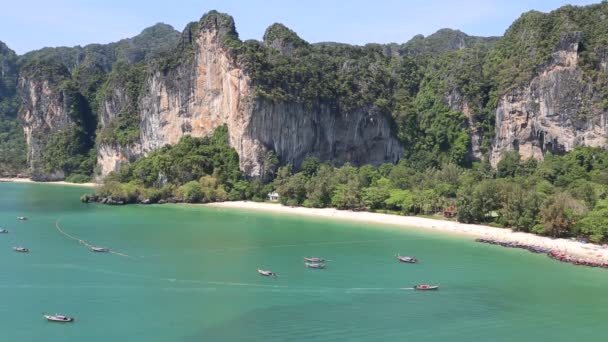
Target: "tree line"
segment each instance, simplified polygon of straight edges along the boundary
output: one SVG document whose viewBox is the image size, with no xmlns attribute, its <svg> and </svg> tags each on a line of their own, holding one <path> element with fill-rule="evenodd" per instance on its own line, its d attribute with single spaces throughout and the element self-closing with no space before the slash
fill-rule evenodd
<svg viewBox="0 0 608 342">
<path fill-rule="evenodd" d="M 433 216 L 442 214 L 448 209 L 459 222 L 485 224 L 555 237 L 584 236 L 595 242 L 608 240 L 608 151 L 598 148 L 580 147 L 563 156 L 548 154 L 543 161 L 521 160 L 517 152 L 508 153 L 494 170 L 487 162 L 474 163 L 470 168 L 464 168 L 454 163 L 446 162 L 439 167 L 415 168 L 405 159 L 395 165 L 391 164 L 354 166 L 347 163 L 338 167 L 314 157 L 306 158 L 296 173 L 291 164 L 278 168 L 273 179 L 265 183 L 257 179 L 247 179 L 239 169 L 237 152 L 228 144 L 227 128 L 223 126 L 217 129 L 212 136 L 204 138 L 183 137 L 178 144 L 164 147 L 108 176 L 96 194 L 101 197 L 118 199 L 127 203 L 186 202 L 195 203 L 232 200 L 246 200 L 265 201 L 269 192 L 277 190 L 281 204 L 292 206 L 362 210 L 395 214 Z"/>
</svg>

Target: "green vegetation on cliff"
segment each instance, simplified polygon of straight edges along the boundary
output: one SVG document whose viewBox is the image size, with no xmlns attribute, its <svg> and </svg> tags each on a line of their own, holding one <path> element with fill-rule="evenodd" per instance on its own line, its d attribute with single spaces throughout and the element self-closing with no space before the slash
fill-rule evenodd
<svg viewBox="0 0 608 342">
<path fill-rule="evenodd" d="M 144 88 L 145 77 L 146 68 L 145 64 L 135 64 L 131 65 L 121 62 L 117 62 L 114 66 L 105 83 L 97 94 L 97 103 L 102 103 L 107 100 L 111 100 L 111 93 L 118 91 L 124 91 L 127 102 L 125 106 L 117 113 L 115 118 L 105 127 L 100 130 L 97 135 L 97 144 L 117 144 L 121 146 L 127 146 L 139 140 L 139 134 L 140 110 L 138 102 L 140 96 Z"/>
<path fill-rule="evenodd" d="M 63 80 L 58 87 L 58 91 L 63 95 L 63 101 L 72 124 L 45 137 L 38 137 L 47 143 L 42 147 L 42 159 L 39 163 L 40 169 L 45 173 L 63 172 L 67 177 L 76 175 L 87 176 L 91 175 L 95 166 L 96 158 L 94 148 L 94 134 L 96 123 L 87 99 L 79 92 L 77 84 L 71 80 Z M 32 176 L 36 179 L 47 179 L 43 172 L 34 172 Z"/>
<path fill-rule="evenodd" d="M 483 66 L 488 49 L 494 44 L 495 39 L 471 37 L 457 31 L 443 30 L 419 41 L 406 43 L 400 48 L 375 44 L 360 46 L 327 43 L 311 45 L 298 37 L 296 33 L 280 24 L 274 24 L 267 29 L 263 42 L 252 41 L 240 42 L 231 37 L 229 47 L 251 76 L 255 97 L 271 102 L 300 103 L 314 111 L 325 106 L 334 115 L 346 114 L 356 111 L 380 111 L 393 123 L 393 132 L 407 148 L 404 157 L 420 168 L 440 165 L 444 162 L 453 162 L 463 166 L 471 163 L 470 131 L 482 137 L 484 151 L 488 150 L 493 129 L 490 111 L 485 109 L 489 94 L 489 82 L 484 79 Z M 455 103 L 450 103 L 447 97 L 452 95 L 459 100 Z M 470 109 L 470 119 L 462 112 L 465 107 Z"/>
<path fill-rule="evenodd" d="M 26 144 L 23 131 L 17 120 L 17 114 L 19 105 L 19 101 L 17 91 L 17 80 L 18 74 L 17 55 L 2 42 L 0 42 L 0 173 L 14 174 L 22 172 L 26 166 Z"/>
<path fill-rule="evenodd" d="M 605 57 L 608 40 L 608 25 L 605 19 L 608 14 L 608 2 L 586 6 L 564 6 L 549 13 L 543 13 L 535 11 L 527 12 L 514 22 L 491 51 L 486 64 L 487 77 L 494 81 L 498 92 L 502 93 L 508 89 L 522 85 L 528 81 L 548 63 L 553 57 L 553 53 L 559 48 L 564 48 L 571 44 L 578 44 L 577 50 L 580 55 L 580 60 L 579 64 L 588 77 L 597 78 L 601 59 Z"/>
<path fill-rule="evenodd" d="M 245 181 L 242 173 L 239 169 L 238 155 L 235 150 L 228 145 L 227 127 L 221 126 L 210 137 L 202 138 L 194 138 L 190 136 L 185 136 L 176 144 L 172 146 L 166 146 L 124 167 L 118 172 L 112 173 L 106 178 L 105 183 L 97 192 L 99 196 L 111 198 L 129 203 L 131 202 L 148 200 L 156 202 L 162 199 L 176 198 L 181 201 L 192 202 L 234 200 L 252 198 L 252 184 L 259 184 Z"/>
</svg>

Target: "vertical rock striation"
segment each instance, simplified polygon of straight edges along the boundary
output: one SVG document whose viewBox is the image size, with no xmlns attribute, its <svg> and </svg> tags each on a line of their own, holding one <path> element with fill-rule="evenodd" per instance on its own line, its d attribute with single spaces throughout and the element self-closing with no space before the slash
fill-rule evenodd
<svg viewBox="0 0 608 342">
<path fill-rule="evenodd" d="M 50 136 L 56 132 L 63 130 L 74 124 L 68 112 L 68 104 L 63 93 L 59 88 L 59 83 L 70 77 L 66 68 L 57 67 L 52 76 L 40 73 L 37 65 L 32 65 L 31 68 L 22 70 L 18 83 L 19 92 L 21 95 L 22 105 L 19 112 L 19 117 L 22 123 L 27 143 L 27 159 L 30 172 L 34 175 L 43 173 L 41 169 L 42 154 Z M 44 178 L 50 180 L 62 180 L 65 176 L 62 170 L 49 170 Z"/>
<path fill-rule="evenodd" d="M 500 97 L 496 111 L 495 137 L 490 157 L 491 164 L 495 167 L 505 153 L 512 150 L 517 150 L 523 159 L 533 158 L 542 159 L 547 152 L 560 154 L 571 150 L 577 145 L 592 146 L 605 146 L 608 134 L 606 122 L 606 113 L 593 104 L 600 102 L 594 96 L 590 81 L 584 78 L 582 71 L 577 67 L 579 58 L 578 49 L 582 39 L 579 32 L 563 35 L 552 56 L 552 60 L 535 76 L 527 86 L 513 89 Z"/>
<path fill-rule="evenodd" d="M 198 25 L 192 25 L 184 32 L 182 46 L 184 50 L 181 63 L 171 68 L 158 67 L 151 70 L 145 82 L 143 94 L 139 100 L 140 116 L 140 145 L 126 148 L 106 146 L 99 150 L 99 163 L 103 177 L 129 157 L 148 153 L 165 145 L 177 143 L 181 137 L 188 134 L 197 137 L 207 136 L 221 125 L 228 125 L 231 144 L 239 153 L 241 169 L 249 176 L 262 177 L 272 170 L 265 159 L 271 151 L 275 153 L 282 164 L 292 163 L 297 168 L 306 156 L 312 155 L 341 164 L 347 162 L 358 164 L 396 162 L 404 151 L 396 139 L 392 137 L 390 122 L 384 116 L 372 109 L 360 109 L 349 113 L 339 114 L 333 113 L 329 106 L 319 103 L 307 108 L 303 104 L 288 102 L 270 102 L 257 98 L 253 93 L 252 78 L 243 61 L 230 51 L 226 39 L 237 39 L 232 17 L 214 12 L 205 15 Z M 111 120 L 119 105 L 114 104 L 121 100 L 105 102 L 105 114 L 101 116 L 102 123 Z"/>
</svg>

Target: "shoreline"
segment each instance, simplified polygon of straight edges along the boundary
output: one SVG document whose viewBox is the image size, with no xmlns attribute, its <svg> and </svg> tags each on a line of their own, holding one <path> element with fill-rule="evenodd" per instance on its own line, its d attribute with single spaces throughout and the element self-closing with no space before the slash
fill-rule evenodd
<svg viewBox="0 0 608 342">
<path fill-rule="evenodd" d="M 608 262 L 608 248 L 589 243 L 584 244 L 577 241 L 561 238 L 555 239 L 523 232 L 515 232 L 508 228 L 499 228 L 482 225 L 460 223 L 455 221 L 440 220 L 413 216 L 403 216 L 388 214 L 367 212 L 363 211 L 358 212 L 328 208 L 318 208 L 290 207 L 279 204 L 244 201 L 235 201 L 231 202 L 220 202 L 203 204 L 205 206 L 219 208 L 256 210 L 282 214 L 353 221 L 361 223 L 369 223 L 398 226 L 405 230 L 414 228 L 438 232 L 446 232 L 478 238 L 492 239 L 507 242 L 519 243 L 546 248 L 569 254 L 582 259 L 604 263 Z"/>
<path fill-rule="evenodd" d="M 582 243 L 573 240 L 561 238 L 556 239 L 524 232 L 515 232 L 508 228 L 498 228 L 485 225 L 460 223 L 455 221 L 441 220 L 415 216 L 408 216 L 360 211 L 339 210 L 334 208 L 313 208 L 284 206 L 278 203 L 243 201 L 229 201 L 200 204 L 189 204 L 195 206 L 201 205 L 208 207 L 262 211 L 280 214 L 332 219 L 362 223 L 368 223 L 398 227 L 402 229 L 415 229 L 459 235 L 463 235 L 475 238 L 488 239 L 501 242 L 523 244 L 536 247 L 545 248 L 583 260 L 604 263 L 608 263 L 608 246 L 602 246 L 590 243 Z M 45 182 L 34 181 L 29 178 L 14 178 L 0 177 L 0 182 L 28 183 L 33 184 L 48 184 L 66 186 L 75 186 L 92 188 L 100 185 L 95 183 L 71 183 L 63 181 Z"/>
<path fill-rule="evenodd" d="M 56 181 L 44 182 L 34 181 L 29 178 L 14 178 L 0 177 L 0 182 L 13 183 L 22 183 L 45 184 L 58 185 L 73 186 L 88 187 L 93 188 L 91 187 L 96 187 L 100 184 L 94 183 L 73 183 L 62 181 Z"/>
</svg>

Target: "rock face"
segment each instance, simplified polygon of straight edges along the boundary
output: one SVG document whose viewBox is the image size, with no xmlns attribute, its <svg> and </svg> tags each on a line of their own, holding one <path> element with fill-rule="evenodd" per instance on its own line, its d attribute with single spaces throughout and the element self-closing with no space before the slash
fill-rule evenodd
<svg viewBox="0 0 608 342">
<path fill-rule="evenodd" d="M 125 147 L 115 144 L 107 145 L 109 144 L 100 144 L 97 148 L 97 163 L 99 170 L 99 176 L 98 174 L 95 181 L 102 181 L 105 176 L 111 172 L 118 171 L 121 167 L 142 156 L 141 147 L 140 143 Z"/>
<path fill-rule="evenodd" d="M 106 175 L 113 171 L 117 171 L 124 165 L 142 156 L 141 143 L 134 143 L 127 146 L 121 146 L 117 143 L 110 143 L 98 142 L 97 149 L 97 167 L 99 171 L 96 175 L 96 180 L 101 182 Z M 111 82 L 109 89 L 100 105 L 98 109 L 98 130 L 102 130 L 108 126 L 113 120 L 117 119 L 119 113 L 126 110 L 132 101 L 125 89 L 128 86 L 119 82 Z"/>
<path fill-rule="evenodd" d="M 461 112 L 466 116 L 467 120 L 470 138 L 470 159 L 473 160 L 478 161 L 483 159 L 483 154 L 481 150 L 481 146 L 483 141 L 483 134 L 477 126 L 477 123 L 474 116 L 475 112 L 480 112 L 483 110 L 479 106 L 473 107 L 461 93 L 458 88 L 452 88 L 444 97 L 445 102 L 450 109 L 457 112 Z"/>
<path fill-rule="evenodd" d="M 64 94 L 57 89 L 58 84 L 49 78 L 45 77 L 30 76 L 26 74 L 20 77 L 18 85 L 22 100 L 22 105 L 19 113 L 19 117 L 22 123 L 28 147 L 27 152 L 28 165 L 34 177 L 40 173 L 39 164 L 42 158 L 41 154 L 48 140 L 49 136 L 56 132 L 69 127 L 74 124 L 68 113 L 68 105 L 64 99 Z M 50 172 L 46 172 L 43 178 L 46 180 L 62 180 L 65 176 L 61 170 L 54 170 Z"/>
<path fill-rule="evenodd" d="M 495 137 L 490 158 L 491 164 L 495 167 L 506 151 L 517 150 L 523 159 L 531 158 L 542 159 L 547 152 L 562 153 L 569 151 L 578 145 L 593 146 L 605 146 L 608 135 L 605 112 L 593 105 L 599 102 L 594 97 L 591 86 L 577 66 L 579 57 L 578 51 L 582 36 L 578 33 L 563 35 L 553 54 L 552 60 L 526 87 L 513 89 L 500 98 L 496 111 Z"/>
<path fill-rule="evenodd" d="M 222 125 L 228 125 L 231 144 L 239 153 L 241 169 L 250 177 L 265 176 L 270 170 L 266 158 L 272 150 L 283 165 L 289 163 L 297 167 L 307 155 L 314 155 L 324 160 L 331 160 L 339 164 L 349 162 L 356 164 L 396 162 L 404 150 L 391 134 L 390 124 L 384 116 L 372 110 L 360 110 L 339 115 L 332 113 L 327 105 L 318 104 L 309 108 L 297 103 L 272 103 L 256 98 L 253 94 L 251 77 L 240 61 L 230 53 L 224 42 L 226 35 L 235 34 L 233 21 L 225 22 L 226 18 L 210 15 L 198 30 L 189 34 L 194 50 L 193 59 L 168 71 L 155 70 L 146 78 L 144 93 L 139 101 L 140 115 L 140 137 L 141 145 L 128 148 L 105 146 L 100 150 L 98 162 L 104 176 L 130 157 L 148 153 L 167 144 L 175 144 L 186 134 L 198 137 L 206 136 Z M 120 107 L 108 102 L 105 107 L 108 113 L 101 117 L 102 122 L 112 118 L 112 108 Z"/>
</svg>

